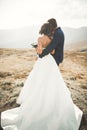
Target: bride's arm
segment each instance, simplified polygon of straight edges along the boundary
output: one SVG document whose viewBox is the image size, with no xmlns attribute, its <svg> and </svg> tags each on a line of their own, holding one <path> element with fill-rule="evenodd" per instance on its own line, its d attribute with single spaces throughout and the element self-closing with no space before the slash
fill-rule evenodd
<svg viewBox="0 0 87 130">
<path fill-rule="evenodd" d="M 38 38 L 38 46 L 36 50 L 38 54 L 42 54 L 44 48 L 45 48 L 50 44 L 51 40 L 48 36 L 44 35 L 44 36 Z M 51 54 L 54 54 L 55 51 L 52 51 Z"/>
<path fill-rule="evenodd" d="M 41 38 L 39 36 L 38 41 L 38 48 L 37 46 L 36 51 L 38 54 L 42 54 L 43 49 L 41 41 Z"/>
</svg>

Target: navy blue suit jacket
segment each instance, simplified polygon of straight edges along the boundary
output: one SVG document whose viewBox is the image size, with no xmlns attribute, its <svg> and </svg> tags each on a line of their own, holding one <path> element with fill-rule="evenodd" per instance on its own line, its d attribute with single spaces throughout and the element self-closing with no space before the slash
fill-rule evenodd
<svg viewBox="0 0 87 130">
<path fill-rule="evenodd" d="M 55 31 L 53 38 L 50 44 L 44 49 L 42 54 L 39 55 L 40 59 L 41 58 L 48 54 L 54 49 L 55 49 L 55 54 L 53 56 L 57 64 L 59 65 L 59 62 L 60 64 L 63 60 L 63 55 L 64 41 L 64 34 L 61 28 L 59 26 Z"/>
</svg>

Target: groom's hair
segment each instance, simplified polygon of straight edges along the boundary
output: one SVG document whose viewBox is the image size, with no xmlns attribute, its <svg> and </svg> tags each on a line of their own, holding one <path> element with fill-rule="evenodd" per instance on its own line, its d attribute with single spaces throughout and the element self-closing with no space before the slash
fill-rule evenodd
<svg viewBox="0 0 87 130">
<path fill-rule="evenodd" d="M 54 27 L 52 28 L 57 28 L 57 24 L 56 19 L 52 18 L 47 21 L 48 22 Z"/>
<path fill-rule="evenodd" d="M 41 27 L 40 32 L 39 30 L 39 34 L 43 34 L 49 36 L 49 37 L 52 36 L 53 28 L 51 24 L 47 22 L 48 23 L 44 23 Z"/>
</svg>

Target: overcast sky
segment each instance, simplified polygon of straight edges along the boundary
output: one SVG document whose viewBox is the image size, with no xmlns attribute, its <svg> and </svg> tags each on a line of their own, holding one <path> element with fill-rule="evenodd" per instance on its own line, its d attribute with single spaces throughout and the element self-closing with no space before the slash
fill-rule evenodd
<svg viewBox="0 0 87 130">
<path fill-rule="evenodd" d="M 27 26 L 39 24 L 41 24 L 48 20 L 50 18 L 56 18 L 59 26 L 79 27 L 83 26 L 87 26 L 87 0 L 0 0 L 0 29 L 6 29 L 22 27 Z"/>
</svg>

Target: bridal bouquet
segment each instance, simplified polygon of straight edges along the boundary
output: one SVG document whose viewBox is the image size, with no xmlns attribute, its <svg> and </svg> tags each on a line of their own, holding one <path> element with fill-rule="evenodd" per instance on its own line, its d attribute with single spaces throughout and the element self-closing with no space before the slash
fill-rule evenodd
<svg viewBox="0 0 87 130">
<path fill-rule="evenodd" d="M 38 44 L 37 46 L 37 43 L 33 43 L 31 44 L 33 48 L 37 48 Z"/>
</svg>

